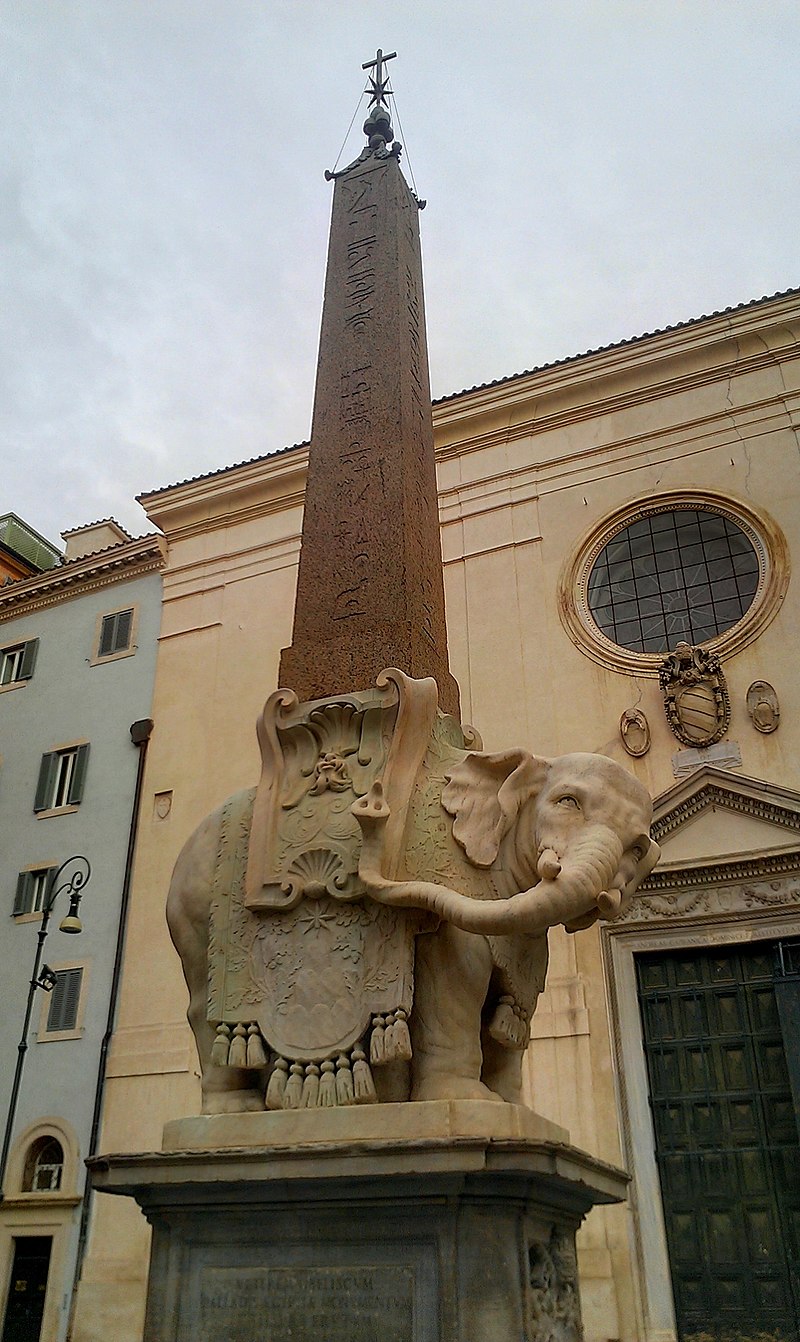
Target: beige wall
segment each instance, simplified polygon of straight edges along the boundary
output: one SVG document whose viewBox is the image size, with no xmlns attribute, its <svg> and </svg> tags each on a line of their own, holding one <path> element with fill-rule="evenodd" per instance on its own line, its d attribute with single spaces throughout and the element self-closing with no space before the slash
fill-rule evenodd
<svg viewBox="0 0 800 1342">
<path fill-rule="evenodd" d="M 441 402 L 435 410 L 451 664 L 461 686 L 464 719 L 477 726 L 490 750 L 518 744 L 545 755 L 577 749 L 601 750 L 631 768 L 657 796 L 675 785 L 672 757 L 683 748 L 668 729 L 655 670 L 625 674 L 579 648 L 561 612 L 560 588 L 578 547 L 620 506 L 679 490 L 707 490 L 751 508 L 774 537 L 798 543 L 799 299 L 794 298 L 763 303 Z M 255 718 L 275 684 L 280 648 L 289 642 L 306 453 L 299 449 L 149 497 L 146 510 L 169 539 L 158 672 L 119 1021 L 112 1052 L 102 1147 L 109 1151 L 157 1149 L 165 1120 L 198 1110 L 199 1090 L 179 965 L 166 931 L 162 907 L 177 851 L 197 823 L 229 793 L 258 779 Z M 576 1144 L 615 1164 L 632 1158 L 624 1137 L 614 1005 L 608 990 L 608 949 L 598 928 L 575 936 L 553 932 L 549 986 L 536 1017 L 528 1066 L 530 1099 L 537 1109 L 569 1128 Z M 800 698 L 795 665 L 800 603 L 782 558 L 758 638 L 741 640 L 724 659 L 733 713 L 726 739 L 739 745 L 742 775 L 800 789 Z M 633 1206 L 593 1212 L 581 1236 L 581 1271 L 587 1338 L 666 1339 L 672 1336 L 668 1285 L 647 1285 L 662 1267 L 656 1215 L 645 1255 Z M 99 1197 L 75 1336 L 100 1339 L 112 1297 L 126 1304 L 130 1338 L 135 1337 L 144 1293 L 146 1227 L 130 1203 Z M 771 681 L 780 696 L 781 726 L 769 737 L 755 731 L 745 709 L 746 688 L 755 678 Z M 635 704 L 648 715 L 653 747 L 641 761 L 627 756 L 617 731 L 621 712 Z"/>
</svg>

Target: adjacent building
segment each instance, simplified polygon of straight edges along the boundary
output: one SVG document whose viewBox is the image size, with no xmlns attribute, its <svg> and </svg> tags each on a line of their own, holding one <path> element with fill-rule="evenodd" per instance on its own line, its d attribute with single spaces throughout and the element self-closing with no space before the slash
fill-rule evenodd
<svg viewBox="0 0 800 1342">
<path fill-rule="evenodd" d="M 657 797 L 655 830 L 664 858 L 621 920 L 572 935 L 553 930 L 548 987 L 534 1019 L 526 1076 L 530 1104 L 569 1129 L 574 1143 L 631 1172 L 629 1204 L 592 1211 L 578 1242 L 586 1339 L 671 1342 L 725 1326 L 735 1335 L 793 1336 L 799 1321 L 796 1277 L 800 1155 L 793 1101 L 800 1095 L 796 1041 L 800 899 L 800 702 L 796 672 L 800 603 L 792 571 L 800 546 L 800 291 L 792 291 L 447 397 L 434 407 L 449 646 L 465 720 L 478 726 L 488 750 L 520 745 L 543 756 L 592 749 L 624 763 Z M 118 1022 L 109 1057 L 102 1149 L 156 1150 L 164 1121 L 198 1109 L 199 1085 L 179 962 L 167 935 L 162 909 L 175 858 L 194 827 L 231 792 L 258 780 L 255 720 L 277 680 L 280 652 L 290 641 L 307 457 L 303 445 L 142 496 L 149 519 L 166 537 L 162 628 L 151 715 L 159 725 L 148 756 Z M 100 1198 L 78 1298 L 74 1338 L 141 1337 L 149 1231 L 132 1202 Z M 28 832 L 70 824 L 77 844 L 77 817 L 35 821 L 36 760 L 88 740 L 91 730 L 78 713 L 57 730 L 39 725 L 13 793 L 21 834 L 14 861 L 19 870 L 59 858 L 62 849 L 22 840 L 23 801 Z M 95 607 L 100 622 L 132 600 L 126 590 Z M 43 637 L 32 610 L 15 639 Z M 83 675 L 122 674 L 99 664 L 95 645 Z M 95 899 L 120 886 L 93 876 Z M 81 817 L 88 818 L 95 740 Z M 75 620 L 65 620 L 71 646 L 79 642 Z M 122 713 L 120 735 L 143 708 Z"/>
<path fill-rule="evenodd" d="M 162 539 L 155 534 L 134 540 L 111 519 L 65 533 L 65 556 L 12 515 L 4 537 L 28 562 L 28 569 L 0 586 L 0 909 L 0 966 L 4 1026 L 0 1043 L 0 1122 L 11 1116 L 0 1207 L 0 1331 L 3 1339 L 38 1338 L 59 1342 L 67 1335 L 76 1266 L 83 1251 L 88 1220 L 84 1160 L 96 1142 L 108 1041 L 113 1022 L 141 772 L 148 740 L 161 604 Z M 54 899 L 30 1020 L 16 1105 L 11 1091 L 43 912 Z M 90 867 L 79 913 L 81 935 L 67 935 L 58 928 L 69 911 L 67 884 Z"/>
</svg>

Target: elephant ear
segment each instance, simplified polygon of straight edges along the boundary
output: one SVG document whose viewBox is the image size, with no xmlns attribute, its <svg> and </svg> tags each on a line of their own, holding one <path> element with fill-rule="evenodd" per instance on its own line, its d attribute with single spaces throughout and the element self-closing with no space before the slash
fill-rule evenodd
<svg viewBox="0 0 800 1342">
<path fill-rule="evenodd" d="M 453 835 L 473 864 L 480 867 L 489 867 L 496 859 L 501 841 L 515 821 L 521 807 L 542 788 L 550 762 L 517 749 L 495 754 L 471 752 L 446 775 L 447 781 L 441 795 L 443 807 L 454 818 Z"/>
</svg>

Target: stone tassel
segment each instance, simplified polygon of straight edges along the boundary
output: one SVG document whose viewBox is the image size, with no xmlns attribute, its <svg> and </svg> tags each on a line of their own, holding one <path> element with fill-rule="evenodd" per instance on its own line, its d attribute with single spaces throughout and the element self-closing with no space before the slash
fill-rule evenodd
<svg viewBox="0 0 800 1342">
<path fill-rule="evenodd" d="M 301 1107 L 304 1069 L 303 1065 L 298 1063 L 292 1063 L 283 1098 L 283 1109 L 296 1109 Z"/>
<path fill-rule="evenodd" d="M 354 1104 L 354 1096 L 353 1079 L 350 1062 L 346 1054 L 341 1054 L 337 1059 L 336 1082 L 336 1098 L 339 1105 L 345 1106 Z"/>
<path fill-rule="evenodd" d="M 283 1108 L 287 1083 L 287 1077 L 289 1065 L 286 1059 L 279 1057 L 270 1076 L 265 1097 L 265 1107 L 269 1110 L 279 1110 Z"/>
<path fill-rule="evenodd" d="M 336 1092 L 336 1086 L 335 1063 L 329 1059 L 321 1063 L 321 1074 L 319 1086 L 318 1107 L 331 1107 L 337 1104 Z"/>
<path fill-rule="evenodd" d="M 318 1106 L 320 1068 L 318 1064 L 311 1063 L 306 1066 L 302 1092 L 301 1107 L 306 1108 L 313 1108 Z"/>
<path fill-rule="evenodd" d="M 352 1051 L 353 1067 L 352 1066 L 353 1077 L 354 1097 L 355 1103 L 371 1103 L 377 1101 L 377 1096 L 370 1068 L 363 1049 L 360 1045 L 355 1045 Z"/>
<path fill-rule="evenodd" d="M 411 1042 L 407 1022 L 407 1013 L 404 1008 L 399 1008 L 393 1015 L 384 1035 L 384 1055 L 385 1061 L 410 1061 L 412 1057 Z"/>
<path fill-rule="evenodd" d="M 228 1062 L 231 1067 L 247 1067 L 247 1029 L 242 1023 L 238 1023 L 234 1029 L 229 1051 Z"/>
<path fill-rule="evenodd" d="M 212 1046 L 211 1055 L 211 1064 L 217 1066 L 228 1066 L 228 1060 L 230 1041 L 230 1027 L 225 1023 L 218 1024 L 216 1035 Z"/>
<path fill-rule="evenodd" d="M 247 1048 L 246 1053 L 248 1068 L 260 1068 L 267 1065 L 267 1059 L 259 1029 L 257 1024 L 253 1023 L 248 1028 Z"/>
<path fill-rule="evenodd" d="M 374 1015 L 372 1021 L 372 1028 L 370 1042 L 370 1062 L 372 1066 L 380 1065 L 386 1061 L 384 1015 Z"/>
</svg>

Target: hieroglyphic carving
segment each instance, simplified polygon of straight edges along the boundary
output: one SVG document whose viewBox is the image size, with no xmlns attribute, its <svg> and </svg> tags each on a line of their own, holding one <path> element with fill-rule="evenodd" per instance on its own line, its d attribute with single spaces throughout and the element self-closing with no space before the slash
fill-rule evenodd
<svg viewBox="0 0 800 1342">
<path fill-rule="evenodd" d="M 347 200 L 346 209 L 349 230 L 346 253 L 344 316 L 344 328 L 363 336 L 374 318 L 375 268 L 371 263 L 377 238 L 375 228 L 379 208 L 372 197 L 374 183 L 369 174 L 362 174 L 355 181 L 342 183 Z"/>
</svg>

